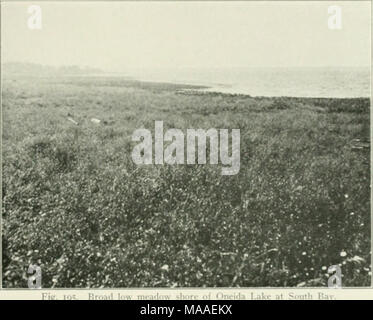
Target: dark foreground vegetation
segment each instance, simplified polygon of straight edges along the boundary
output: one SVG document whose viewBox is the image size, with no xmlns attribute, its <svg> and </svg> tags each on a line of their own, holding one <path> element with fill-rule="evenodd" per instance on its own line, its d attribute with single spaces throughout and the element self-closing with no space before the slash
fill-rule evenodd
<svg viewBox="0 0 373 320">
<path fill-rule="evenodd" d="M 3 80 L 2 200 L 3 248 L 3 287 L 27 287 L 27 267 L 35 263 L 42 268 L 42 287 L 110 287 L 295 286 L 327 286 L 328 266 L 341 264 L 344 286 L 370 286 L 370 188 L 369 99 L 253 98 L 249 96 L 180 91 L 184 88 L 178 85 L 146 83 L 118 79 L 78 77 L 65 78 L 16 78 Z M 155 120 L 163 120 L 166 128 L 241 128 L 241 170 L 236 176 L 222 176 L 220 165 L 135 166 L 131 158 L 133 130 L 143 127 L 153 130 Z M 91 118 L 101 119 L 99 124 L 91 122 Z"/>
</svg>

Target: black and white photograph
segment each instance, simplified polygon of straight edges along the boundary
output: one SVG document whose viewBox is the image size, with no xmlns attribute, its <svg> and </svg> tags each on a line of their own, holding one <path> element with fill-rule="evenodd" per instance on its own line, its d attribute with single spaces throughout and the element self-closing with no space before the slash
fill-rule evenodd
<svg viewBox="0 0 373 320">
<path fill-rule="evenodd" d="M 1 109 L 2 143 L 1 284 L 3 289 L 226 288 L 364 288 L 371 286 L 371 151 L 370 147 L 371 67 L 371 1 L 1 1 Z"/>
</svg>

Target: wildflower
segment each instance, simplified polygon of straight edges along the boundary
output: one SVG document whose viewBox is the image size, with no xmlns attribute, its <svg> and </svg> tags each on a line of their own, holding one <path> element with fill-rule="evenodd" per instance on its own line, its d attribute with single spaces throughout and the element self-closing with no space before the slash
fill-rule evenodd
<svg viewBox="0 0 373 320">
<path fill-rule="evenodd" d="M 166 264 L 162 266 L 161 269 L 162 270 L 168 272 L 169 270 L 169 266 Z"/>
<path fill-rule="evenodd" d="M 341 251 L 340 256 L 343 257 L 347 256 L 347 253 L 345 251 Z"/>
</svg>

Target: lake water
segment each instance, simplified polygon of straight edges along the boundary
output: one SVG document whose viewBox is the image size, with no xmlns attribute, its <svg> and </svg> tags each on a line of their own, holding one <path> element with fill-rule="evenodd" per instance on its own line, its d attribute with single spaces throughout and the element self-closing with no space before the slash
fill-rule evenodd
<svg viewBox="0 0 373 320">
<path fill-rule="evenodd" d="M 248 94 L 252 96 L 281 96 L 304 97 L 370 97 L 370 72 L 369 68 L 351 68 L 346 67 L 342 68 L 223 68 L 219 69 L 197 68 L 189 68 L 129 69 L 121 74 L 138 80 L 149 81 L 166 82 L 208 86 L 210 88 L 202 90 L 230 93 Z"/>
</svg>

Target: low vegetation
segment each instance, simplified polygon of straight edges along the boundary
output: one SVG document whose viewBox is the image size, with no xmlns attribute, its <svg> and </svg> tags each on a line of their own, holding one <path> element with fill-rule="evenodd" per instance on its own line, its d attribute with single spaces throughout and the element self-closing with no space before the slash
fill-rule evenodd
<svg viewBox="0 0 373 320">
<path fill-rule="evenodd" d="M 42 287 L 192 287 L 237 286 L 241 287 L 268 286 L 327 286 L 328 266 L 341 264 L 344 286 L 369 286 L 371 277 L 369 109 L 369 99 L 254 98 L 249 96 L 198 92 L 196 87 L 139 82 L 114 78 L 84 77 L 36 78 L 17 77 L 3 79 L 3 174 L 2 179 L 3 287 L 27 287 L 27 267 L 35 263 L 42 268 Z M 131 136 L 135 129 L 143 127 L 154 130 L 154 120 L 163 120 L 165 128 L 239 128 L 241 132 L 241 170 L 236 176 L 222 176 L 220 165 L 162 165 L 136 166 L 131 159 L 132 143 Z M 102 120 L 99 124 L 90 122 L 93 117 Z M 68 121 L 68 116 L 79 124 Z"/>
</svg>

